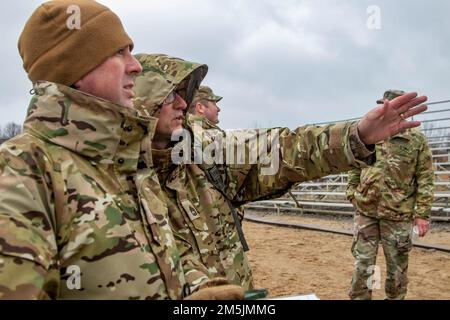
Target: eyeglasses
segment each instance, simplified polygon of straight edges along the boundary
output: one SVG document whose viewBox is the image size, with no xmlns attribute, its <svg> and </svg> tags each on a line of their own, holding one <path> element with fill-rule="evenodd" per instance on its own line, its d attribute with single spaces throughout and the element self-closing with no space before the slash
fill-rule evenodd
<svg viewBox="0 0 450 320">
<path fill-rule="evenodd" d="M 163 102 L 163 104 L 170 104 L 174 102 L 176 98 L 177 94 L 175 91 L 171 91 L 168 95 Z"/>
</svg>

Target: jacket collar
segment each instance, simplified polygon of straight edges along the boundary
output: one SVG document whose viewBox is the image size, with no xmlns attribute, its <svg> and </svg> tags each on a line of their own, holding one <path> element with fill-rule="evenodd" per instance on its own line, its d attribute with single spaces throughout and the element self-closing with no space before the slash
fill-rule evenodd
<svg viewBox="0 0 450 320">
<path fill-rule="evenodd" d="M 24 125 L 24 129 L 30 133 L 44 140 L 63 147 L 100 163 L 112 163 L 119 159 L 121 164 L 131 161 L 134 165 L 141 152 L 143 141 L 149 143 L 155 132 L 157 118 L 139 116 L 136 110 L 124 107 L 103 99 L 82 92 L 66 86 L 50 82 L 37 82 L 34 87 L 35 94 L 31 100 Z M 151 156 L 144 157 L 151 160 Z"/>
<path fill-rule="evenodd" d="M 171 167 L 172 163 L 171 157 L 172 147 L 167 149 L 160 150 L 156 149 L 152 149 L 152 154 L 153 164 L 157 171 L 165 171 L 169 169 Z"/>
</svg>

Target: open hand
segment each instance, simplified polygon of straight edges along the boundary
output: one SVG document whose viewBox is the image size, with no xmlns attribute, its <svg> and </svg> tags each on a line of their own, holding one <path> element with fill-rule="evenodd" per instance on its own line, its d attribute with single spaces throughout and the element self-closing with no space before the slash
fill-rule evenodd
<svg viewBox="0 0 450 320">
<path fill-rule="evenodd" d="M 429 221 L 424 219 L 418 218 L 416 218 L 413 225 L 418 226 L 419 232 L 419 236 L 422 237 L 428 232 L 429 228 Z"/>
<path fill-rule="evenodd" d="M 427 97 L 423 96 L 417 97 L 417 93 L 408 93 L 391 100 L 384 100 L 384 105 L 380 105 L 368 112 L 358 123 L 358 131 L 361 141 L 367 145 L 374 144 L 397 134 L 409 128 L 420 126 L 420 121 L 407 121 L 406 119 L 423 112 L 427 110 L 427 106 L 421 104 L 427 101 Z"/>
</svg>

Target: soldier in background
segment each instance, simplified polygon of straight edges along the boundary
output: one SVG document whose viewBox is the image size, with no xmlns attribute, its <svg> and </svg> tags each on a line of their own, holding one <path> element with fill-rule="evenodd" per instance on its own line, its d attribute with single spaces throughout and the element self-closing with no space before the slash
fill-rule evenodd
<svg viewBox="0 0 450 320">
<path fill-rule="evenodd" d="M 356 209 L 354 220 L 355 227 L 352 248 L 352 253 L 355 258 L 355 267 L 349 295 L 351 299 L 371 299 L 372 291 L 371 284 L 367 281 L 374 271 L 379 241 L 381 241 L 387 265 L 385 292 L 388 299 L 404 299 L 407 292 L 407 283 L 408 256 L 412 246 L 412 234 L 413 226 L 417 226 L 419 236 L 423 236 L 428 232 L 433 195 L 434 174 L 431 153 L 425 136 L 418 129 L 409 129 L 375 145 L 377 160 L 373 166 L 362 169 L 350 170 L 348 178 L 347 197 Z M 390 90 L 385 92 L 384 99 L 391 100 L 404 94 L 403 91 Z M 377 103 L 384 103 L 380 99 Z"/>
<path fill-rule="evenodd" d="M 198 116 L 202 116 L 210 122 L 215 125 L 219 123 L 219 119 L 218 117 L 221 110 L 217 104 L 223 97 L 215 95 L 211 88 L 207 86 L 200 86 L 195 95 L 192 102 L 189 107 L 189 111 L 190 113 Z"/>
<path fill-rule="evenodd" d="M 219 117 L 219 113 L 221 110 L 217 103 L 223 99 L 223 97 L 216 95 L 210 87 L 202 85 L 198 89 L 195 94 L 192 102 L 189 107 L 188 122 L 193 123 L 199 120 L 203 129 L 210 130 L 208 129 L 217 130 L 221 129 L 216 125 L 220 122 Z M 242 222 L 244 215 L 244 206 L 240 207 L 236 209 L 240 221 Z"/>
</svg>

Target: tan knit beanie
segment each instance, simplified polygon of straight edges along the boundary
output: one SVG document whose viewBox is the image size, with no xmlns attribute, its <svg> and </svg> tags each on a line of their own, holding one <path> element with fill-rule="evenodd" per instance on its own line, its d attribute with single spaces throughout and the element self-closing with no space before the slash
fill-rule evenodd
<svg viewBox="0 0 450 320">
<path fill-rule="evenodd" d="M 33 82 L 40 80 L 50 81 L 70 86 L 119 50 L 129 45 L 133 45 L 132 41 L 126 33 L 118 16 L 109 9 L 93 0 L 55 0 L 44 3 L 36 9 L 27 22 L 20 36 L 18 44 L 19 52 L 23 60 L 23 65 L 28 74 L 29 79 Z"/>
</svg>

